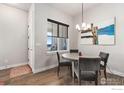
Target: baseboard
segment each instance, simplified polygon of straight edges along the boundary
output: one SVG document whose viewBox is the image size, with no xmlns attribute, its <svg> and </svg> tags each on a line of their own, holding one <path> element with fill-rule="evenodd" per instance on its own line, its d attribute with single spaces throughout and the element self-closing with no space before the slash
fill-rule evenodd
<svg viewBox="0 0 124 93">
<path fill-rule="evenodd" d="M 23 63 L 13 64 L 12 65 L 2 66 L 1 65 L 0 70 L 6 69 L 19 66 L 28 64 L 28 62 Z"/>
<path fill-rule="evenodd" d="M 0 70 L 6 69 L 6 66 L 2 66 L 1 65 Z"/>
<path fill-rule="evenodd" d="M 40 72 L 53 68 L 57 67 L 57 65 L 55 64 L 53 65 L 52 65 L 44 67 L 37 69 L 34 70 L 33 73 L 37 73 Z"/>
<path fill-rule="evenodd" d="M 111 69 L 111 73 L 109 69 L 107 69 L 107 73 L 109 73 L 120 76 L 124 77 L 124 73 L 118 71 L 113 69 Z"/>
</svg>

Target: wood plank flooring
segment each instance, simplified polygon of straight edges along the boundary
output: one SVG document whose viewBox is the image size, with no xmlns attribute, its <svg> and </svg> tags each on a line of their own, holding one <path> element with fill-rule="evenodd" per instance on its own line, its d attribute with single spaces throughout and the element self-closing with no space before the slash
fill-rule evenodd
<svg viewBox="0 0 124 93">
<path fill-rule="evenodd" d="M 9 77 L 9 73 L 10 69 L 8 69 L 0 71 L 0 80 L 4 80 L 5 81 L 5 85 L 79 85 L 77 84 L 77 80 L 76 79 L 75 84 L 74 82 L 71 76 L 70 77 L 70 72 L 68 68 L 62 67 L 60 73 L 60 77 L 57 76 L 56 71 L 57 68 L 53 68 L 46 71 L 40 72 L 35 74 L 31 73 L 24 75 L 13 78 L 11 78 Z M 99 81 L 99 85 L 124 85 L 124 77 L 122 77 L 110 74 L 107 74 L 107 76 L 108 78 L 106 83 L 102 84 L 101 83 L 100 79 L 103 78 L 103 75 L 101 75 Z M 82 85 L 94 85 L 94 82 L 90 82 L 82 81 Z"/>
<path fill-rule="evenodd" d="M 68 70 L 68 68 L 62 68 L 66 70 L 65 71 L 63 74 L 63 70 L 61 70 L 60 75 L 60 77 L 57 76 L 56 72 L 56 68 L 55 68 L 42 72 L 34 74 L 30 73 L 31 74 L 24 75 L 20 77 L 12 78 L 14 79 L 9 79 L 6 83 L 6 84 L 15 85 L 72 85 L 73 82 L 71 81 L 73 81 Z"/>
</svg>

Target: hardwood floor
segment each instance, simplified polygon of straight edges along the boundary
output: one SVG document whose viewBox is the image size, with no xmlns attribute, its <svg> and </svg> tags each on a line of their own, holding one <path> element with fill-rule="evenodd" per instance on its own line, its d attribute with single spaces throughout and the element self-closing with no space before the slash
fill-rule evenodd
<svg viewBox="0 0 124 93">
<path fill-rule="evenodd" d="M 69 72 L 68 68 L 63 67 L 62 69 L 61 67 L 60 76 L 61 77 L 58 77 L 56 71 L 57 71 L 56 68 L 53 68 L 46 71 L 37 73 L 35 74 L 31 73 L 24 75 L 13 78 L 11 78 L 9 77 L 9 73 L 10 69 L 8 69 L 0 71 L 0 80 L 4 80 L 5 81 L 5 85 L 79 85 L 77 84 L 77 80 L 76 79 L 75 84 L 71 76 L 70 75 L 70 70 Z M 110 74 L 107 74 L 108 80 L 107 78 L 107 83 L 103 82 L 102 83 L 102 84 L 101 83 L 101 78 L 104 76 L 102 75 L 101 74 L 99 81 L 99 85 L 117 85 L 124 85 L 124 77 L 122 77 Z M 94 82 L 90 82 L 82 81 L 82 85 L 94 85 Z"/>
<path fill-rule="evenodd" d="M 69 68 L 64 68 L 64 70 L 66 70 L 63 74 L 63 70 L 60 74 L 60 77 L 57 76 L 56 72 L 56 68 L 54 68 L 46 71 L 34 74 L 30 73 L 31 74 L 24 75 L 20 77 L 12 78 L 14 79 L 9 79 L 6 83 L 6 84 L 15 85 L 72 85 L 73 82 L 71 81 L 73 81 L 71 77 L 70 78 L 70 74 L 68 70 L 67 69 Z"/>
</svg>

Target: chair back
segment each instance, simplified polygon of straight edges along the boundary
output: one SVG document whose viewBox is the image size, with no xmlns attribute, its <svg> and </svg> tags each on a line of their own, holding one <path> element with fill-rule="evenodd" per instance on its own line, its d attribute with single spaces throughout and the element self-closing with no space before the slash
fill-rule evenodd
<svg viewBox="0 0 124 93">
<path fill-rule="evenodd" d="M 70 49 L 70 53 L 78 53 L 78 49 Z"/>
<path fill-rule="evenodd" d="M 82 52 L 79 52 L 79 56 L 82 56 Z"/>
<path fill-rule="evenodd" d="M 57 53 L 58 65 L 60 62 L 60 56 L 58 52 L 55 53 Z"/>
<path fill-rule="evenodd" d="M 79 61 L 78 66 L 79 64 L 78 68 L 79 66 L 79 70 L 84 71 L 99 71 L 100 69 L 100 58 L 87 58 L 79 57 Z"/>
<path fill-rule="evenodd" d="M 99 55 L 101 59 L 102 62 L 103 60 L 104 64 L 107 64 L 108 59 L 109 55 L 109 53 L 102 52 L 101 51 Z"/>
</svg>

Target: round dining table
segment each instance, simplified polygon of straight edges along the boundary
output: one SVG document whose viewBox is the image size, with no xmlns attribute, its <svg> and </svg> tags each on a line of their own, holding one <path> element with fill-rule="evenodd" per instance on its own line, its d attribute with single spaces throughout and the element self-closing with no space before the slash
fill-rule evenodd
<svg viewBox="0 0 124 93">
<path fill-rule="evenodd" d="M 66 53 L 62 54 L 62 56 L 65 60 L 66 59 L 74 61 L 78 61 L 79 59 L 79 57 L 86 58 L 99 58 L 99 56 L 89 55 L 85 55 L 79 56 L 79 53 Z"/>
<path fill-rule="evenodd" d="M 79 57 L 86 58 L 99 58 L 99 56 L 87 55 L 85 55 L 79 56 L 79 53 L 66 53 L 62 54 L 62 56 L 63 58 L 71 61 L 72 63 L 72 75 L 74 78 L 74 62 L 77 62 L 79 59 Z"/>
<path fill-rule="evenodd" d="M 65 53 L 61 55 L 63 56 L 62 57 L 65 59 L 74 61 L 78 61 L 79 57 L 79 54 L 77 53 Z"/>
</svg>

